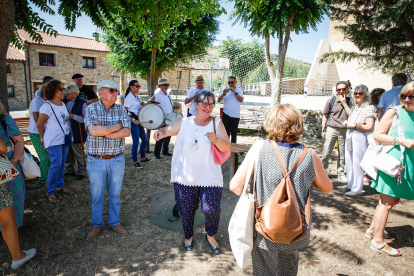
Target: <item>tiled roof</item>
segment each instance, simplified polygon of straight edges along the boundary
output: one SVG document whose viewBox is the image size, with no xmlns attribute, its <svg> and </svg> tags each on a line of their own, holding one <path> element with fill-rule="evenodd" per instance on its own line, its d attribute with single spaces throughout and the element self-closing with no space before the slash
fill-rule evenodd
<svg viewBox="0 0 414 276">
<path fill-rule="evenodd" d="M 26 61 L 25 57 L 14 47 L 11 45 L 9 45 L 6 57 L 6 60 L 22 61 Z"/>
<path fill-rule="evenodd" d="M 41 35 L 43 40 L 40 45 L 60 47 L 78 49 L 95 51 L 108 52 L 108 48 L 104 43 L 97 41 L 93 38 L 86 38 L 59 34 L 55 37 L 56 36 L 51 36 L 44 32 L 36 31 Z M 21 29 L 17 31 L 22 41 L 34 44 L 38 44 L 31 39 L 28 33 Z"/>
</svg>

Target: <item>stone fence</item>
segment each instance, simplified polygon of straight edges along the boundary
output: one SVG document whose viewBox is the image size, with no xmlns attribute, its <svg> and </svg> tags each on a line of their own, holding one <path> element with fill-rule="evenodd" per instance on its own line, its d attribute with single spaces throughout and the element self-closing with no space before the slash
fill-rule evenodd
<svg viewBox="0 0 414 276">
<path fill-rule="evenodd" d="M 323 113 L 322 111 L 308 110 L 301 109 L 302 115 L 303 115 L 304 135 L 313 138 L 319 137 L 321 136 L 322 128 L 322 123 Z"/>
</svg>

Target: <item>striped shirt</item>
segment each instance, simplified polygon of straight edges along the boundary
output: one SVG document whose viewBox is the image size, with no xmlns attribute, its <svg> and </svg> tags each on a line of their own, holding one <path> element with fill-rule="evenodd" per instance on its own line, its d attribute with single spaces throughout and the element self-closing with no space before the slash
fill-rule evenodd
<svg viewBox="0 0 414 276">
<path fill-rule="evenodd" d="M 89 133 L 88 125 L 94 125 L 94 120 L 98 121 L 100 125 L 105 126 L 113 125 L 121 123 L 123 127 L 130 128 L 131 124 L 129 117 L 125 108 L 122 106 L 115 103 L 108 111 L 105 107 L 100 100 L 99 102 L 91 104 L 87 107 L 85 118 L 85 130 Z M 118 139 L 108 138 L 104 136 L 93 136 L 89 134 L 86 142 L 85 149 L 88 154 L 93 155 L 112 155 L 119 154 L 124 152 L 125 146 L 125 138 Z"/>
</svg>

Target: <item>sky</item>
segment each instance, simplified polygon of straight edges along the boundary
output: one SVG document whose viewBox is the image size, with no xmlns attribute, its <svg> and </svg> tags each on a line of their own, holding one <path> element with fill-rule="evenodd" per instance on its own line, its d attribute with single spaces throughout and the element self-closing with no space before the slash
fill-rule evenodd
<svg viewBox="0 0 414 276">
<path fill-rule="evenodd" d="M 322 39 L 328 40 L 330 18 L 326 17 L 317 27 L 317 31 L 310 30 L 308 34 L 291 34 L 291 40 L 288 45 L 287 57 L 295 58 L 310 63 L 312 63 L 315 54 L 320 41 Z M 58 15 L 52 16 L 44 13 L 37 8 L 32 6 L 35 12 L 38 12 L 41 17 L 45 19 L 47 23 L 51 24 L 54 28 L 60 34 L 70 35 L 82 37 L 92 38 L 92 33 L 97 31 L 97 28 L 87 16 L 83 16 L 77 19 L 76 25 L 76 29 L 72 32 L 65 29 L 63 17 Z M 226 9 L 227 14 L 224 14 L 219 17 L 221 33 L 217 36 L 217 40 L 213 45 L 218 46 L 222 40 L 225 40 L 229 35 L 236 39 L 242 39 L 245 41 L 250 41 L 254 39 L 250 34 L 247 28 L 240 24 L 233 25 L 233 20 L 228 19 L 234 6 L 232 2 L 226 2 L 221 5 Z M 277 54 L 277 39 L 272 37 L 270 44 L 270 52 L 273 54 Z M 263 38 L 258 40 L 264 43 Z"/>
</svg>

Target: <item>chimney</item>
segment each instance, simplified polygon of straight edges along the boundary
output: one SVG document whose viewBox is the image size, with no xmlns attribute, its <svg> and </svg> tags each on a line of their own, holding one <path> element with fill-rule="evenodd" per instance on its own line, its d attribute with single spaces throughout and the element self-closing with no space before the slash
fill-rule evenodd
<svg viewBox="0 0 414 276">
<path fill-rule="evenodd" d="M 95 32 L 92 34 L 95 39 L 95 40 L 99 42 L 99 33 L 97 32 Z"/>
</svg>

